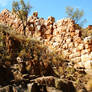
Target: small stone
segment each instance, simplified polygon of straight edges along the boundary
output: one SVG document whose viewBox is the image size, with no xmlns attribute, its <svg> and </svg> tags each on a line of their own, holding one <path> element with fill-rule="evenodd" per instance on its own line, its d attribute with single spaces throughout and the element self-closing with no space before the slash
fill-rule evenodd
<svg viewBox="0 0 92 92">
<path fill-rule="evenodd" d="M 37 11 L 33 13 L 33 15 L 34 17 L 38 17 L 38 12 Z"/>
</svg>

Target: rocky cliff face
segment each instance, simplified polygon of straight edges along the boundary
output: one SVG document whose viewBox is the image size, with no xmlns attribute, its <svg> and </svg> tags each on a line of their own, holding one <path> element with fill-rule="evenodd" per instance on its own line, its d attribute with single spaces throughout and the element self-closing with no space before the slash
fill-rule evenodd
<svg viewBox="0 0 92 92">
<path fill-rule="evenodd" d="M 56 23 L 54 17 L 49 16 L 47 20 L 38 17 L 38 13 L 36 11 L 33 15 L 28 18 L 28 21 L 26 31 L 26 36 L 34 38 L 41 41 L 44 45 L 47 45 L 49 50 L 52 51 L 54 50 L 63 55 L 64 58 L 71 61 L 75 63 L 75 67 L 85 67 L 87 69 L 91 69 L 92 65 L 92 37 L 87 37 L 83 39 L 81 37 L 81 31 L 75 27 L 75 24 L 73 20 L 69 18 L 64 18 L 66 19 L 58 20 Z M 4 24 L 11 27 L 16 30 L 16 33 L 21 34 L 23 34 L 23 27 L 22 22 L 18 19 L 16 15 L 13 14 L 9 11 L 5 9 L 0 14 L 0 23 Z"/>
</svg>

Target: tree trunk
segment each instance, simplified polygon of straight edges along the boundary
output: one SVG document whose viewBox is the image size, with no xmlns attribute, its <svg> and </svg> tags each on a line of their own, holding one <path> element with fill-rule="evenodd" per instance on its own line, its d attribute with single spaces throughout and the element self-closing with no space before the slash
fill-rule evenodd
<svg viewBox="0 0 92 92">
<path fill-rule="evenodd" d="M 26 36 L 26 31 L 27 21 L 23 21 L 22 19 L 23 29 L 24 36 Z"/>
</svg>

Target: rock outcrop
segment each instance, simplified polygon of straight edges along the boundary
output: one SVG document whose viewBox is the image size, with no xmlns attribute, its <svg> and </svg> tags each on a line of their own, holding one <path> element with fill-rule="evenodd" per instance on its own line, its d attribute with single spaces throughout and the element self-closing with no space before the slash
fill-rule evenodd
<svg viewBox="0 0 92 92">
<path fill-rule="evenodd" d="M 55 23 L 55 18 L 50 16 L 47 20 L 38 17 L 38 13 L 36 11 L 33 15 L 28 18 L 28 21 L 26 29 L 26 36 L 34 38 L 41 41 L 45 45 L 49 47 L 47 48 L 51 51 L 53 51 L 54 50 L 63 55 L 64 58 L 71 61 L 75 63 L 75 67 L 85 67 L 87 69 L 92 69 L 92 41 L 92 37 L 87 37 L 83 39 L 81 37 L 81 30 L 77 29 L 73 20 L 69 18 L 67 18 L 60 20 L 56 22 Z M 16 15 L 5 9 L 0 14 L 0 23 L 2 23 L 6 25 L 11 27 L 16 30 L 16 33 L 21 34 L 23 34 L 23 27 L 22 22 L 18 19 Z"/>
</svg>

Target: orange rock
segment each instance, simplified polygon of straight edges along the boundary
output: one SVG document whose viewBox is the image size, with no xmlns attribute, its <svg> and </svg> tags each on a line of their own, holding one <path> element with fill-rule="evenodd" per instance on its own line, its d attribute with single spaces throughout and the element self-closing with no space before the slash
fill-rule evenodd
<svg viewBox="0 0 92 92">
<path fill-rule="evenodd" d="M 38 17 L 38 12 L 37 11 L 33 13 L 33 15 L 34 17 Z"/>
<path fill-rule="evenodd" d="M 75 34 L 75 32 L 72 32 L 71 35 L 72 38 Z"/>
<path fill-rule="evenodd" d="M 92 30 L 92 25 L 88 25 L 88 30 Z"/>
</svg>

